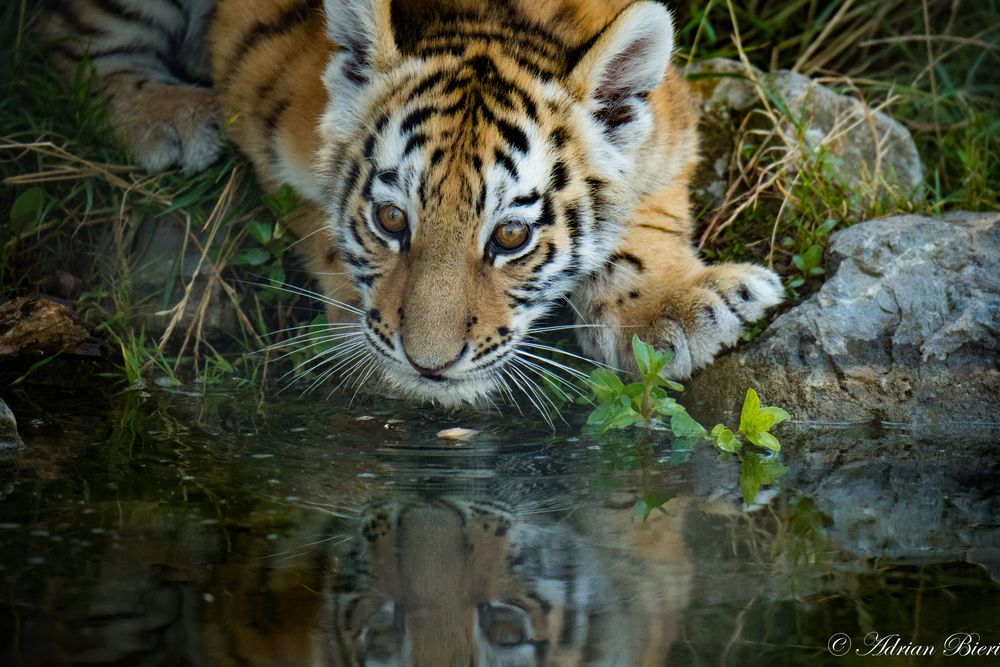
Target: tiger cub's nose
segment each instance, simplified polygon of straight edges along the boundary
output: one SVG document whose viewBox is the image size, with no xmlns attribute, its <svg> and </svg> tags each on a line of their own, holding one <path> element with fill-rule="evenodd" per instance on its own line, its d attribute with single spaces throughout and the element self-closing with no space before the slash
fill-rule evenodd
<svg viewBox="0 0 1000 667">
<path fill-rule="evenodd" d="M 404 354 L 411 365 L 419 374 L 425 378 L 436 381 L 442 381 L 444 372 L 455 365 L 467 350 L 468 344 L 463 345 L 459 353 L 448 360 L 443 360 L 443 357 L 439 355 L 411 355 L 410 351 L 406 349 L 404 342 Z"/>
</svg>

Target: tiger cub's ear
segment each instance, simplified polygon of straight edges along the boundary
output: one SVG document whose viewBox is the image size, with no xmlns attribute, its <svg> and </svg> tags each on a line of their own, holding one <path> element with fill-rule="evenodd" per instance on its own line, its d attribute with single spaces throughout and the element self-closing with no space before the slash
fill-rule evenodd
<svg viewBox="0 0 1000 667">
<path fill-rule="evenodd" d="M 331 58 L 324 75 L 324 82 L 330 95 L 330 107 L 326 118 L 338 126 L 356 121 L 359 103 L 367 86 L 375 76 L 390 69 L 399 62 L 400 56 L 391 22 L 391 0 L 324 0 L 328 36 L 340 49 Z"/>
<path fill-rule="evenodd" d="M 642 112 L 645 108 L 644 97 L 658 87 L 664 78 L 672 53 L 674 39 L 673 22 L 670 12 L 661 4 L 648 0 L 642 0 L 627 7 L 596 37 L 572 71 L 568 81 L 571 91 L 582 100 L 611 142 L 622 148 L 629 148 L 628 144 L 642 135 L 643 126 L 650 126 L 651 120 Z"/>
</svg>

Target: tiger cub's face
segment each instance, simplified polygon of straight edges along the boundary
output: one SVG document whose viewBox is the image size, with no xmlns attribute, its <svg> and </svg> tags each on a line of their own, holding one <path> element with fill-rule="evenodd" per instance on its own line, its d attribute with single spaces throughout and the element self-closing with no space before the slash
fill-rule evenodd
<svg viewBox="0 0 1000 667">
<path fill-rule="evenodd" d="M 582 651 L 593 635 L 600 635 L 606 630 L 594 616 L 593 607 L 609 603 L 591 589 L 595 586 L 608 586 L 607 576 L 580 537 L 560 524 L 531 529 L 501 507 L 447 498 L 391 504 L 373 510 L 363 523 L 361 544 L 353 551 L 351 567 L 358 569 L 353 588 L 334 595 L 328 617 L 334 628 L 330 640 L 338 648 L 329 652 L 340 657 L 339 665 L 465 667 L 472 665 L 519 666 L 550 664 L 582 664 Z"/>
<path fill-rule="evenodd" d="M 404 51 L 396 44 L 388 0 L 328 0 L 326 8 L 331 39 L 344 47 L 334 55 L 324 76 L 330 99 L 322 124 L 323 145 L 318 158 L 326 177 L 326 207 L 341 255 L 362 301 L 364 340 L 390 384 L 413 395 L 446 403 L 476 400 L 505 384 L 521 385 L 544 364 L 526 345 L 534 324 L 582 279 L 606 262 L 622 234 L 622 223 L 636 202 L 642 150 L 654 125 L 647 95 L 661 83 L 672 47 L 670 14 L 655 2 L 639 2 L 626 9 L 585 49 L 564 48 L 541 30 L 467 18 L 440 21 Z"/>
</svg>

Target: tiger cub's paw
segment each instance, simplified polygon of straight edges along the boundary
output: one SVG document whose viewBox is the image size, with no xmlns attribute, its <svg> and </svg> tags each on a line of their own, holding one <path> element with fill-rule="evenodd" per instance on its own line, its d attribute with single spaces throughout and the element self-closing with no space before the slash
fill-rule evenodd
<svg viewBox="0 0 1000 667">
<path fill-rule="evenodd" d="M 134 157 L 144 169 L 150 172 L 158 172 L 173 166 L 180 166 L 185 174 L 194 174 L 210 166 L 218 156 L 221 147 L 220 120 L 211 90 L 201 87 L 151 83 L 127 95 L 115 95 L 111 116 L 118 129 L 119 133 Z"/>
<path fill-rule="evenodd" d="M 666 304 L 662 318 L 653 327 L 651 338 L 656 346 L 673 349 L 675 359 L 667 369 L 669 375 L 678 379 L 687 378 L 695 371 L 711 363 L 721 350 L 736 343 L 747 328 L 783 299 L 784 291 L 780 278 L 771 270 L 751 264 L 729 264 L 706 268 L 701 278 L 687 291 L 679 295 L 677 300 Z"/>
</svg>

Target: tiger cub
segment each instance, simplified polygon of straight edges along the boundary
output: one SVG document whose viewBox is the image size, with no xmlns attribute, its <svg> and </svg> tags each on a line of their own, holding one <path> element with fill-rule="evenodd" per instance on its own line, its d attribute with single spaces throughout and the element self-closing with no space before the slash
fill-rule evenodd
<svg viewBox="0 0 1000 667">
<path fill-rule="evenodd" d="M 698 160 L 696 118 L 685 84 L 669 62 L 674 46 L 671 13 L 652 0 L 62 0 L 54 5 L 44 30 L 61 40 L 57 57 L 67 68 L 86 55 L 97 72 L 117 134 L 142 166 L 154 171 L 175 165 L 192 174 L 210 164 L 218 153 L 220 119 L 232 119 L 227 133 L 249 158 L 266 188 L 289 184 L 311 205 L 294 224 L 308 265 L 320 287 L 332 324 L 355 333 L 323 363 L 366 363 L 393 391 L 446 404 L 473 401 L 527 382 L 548 363 L 531 345 L 540 320 L 567 300 L 576 314 L 578 342 L 587 355 L 615 367 L 629 367 L 632 335 L 676 352 L 668 373 L 681 379 L 707 364 L 784 295 L 775 273 L 754 264 L 704 265 L 693 246 L 688 184 Z"/>
</svg>

